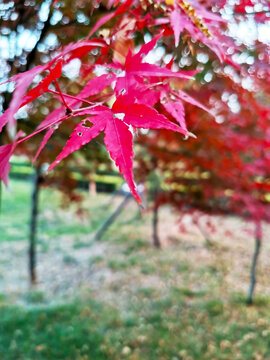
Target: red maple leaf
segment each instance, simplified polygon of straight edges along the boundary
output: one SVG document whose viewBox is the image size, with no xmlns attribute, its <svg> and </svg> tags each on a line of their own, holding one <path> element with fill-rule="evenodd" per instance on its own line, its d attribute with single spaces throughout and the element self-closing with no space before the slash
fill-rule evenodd
<svg viewBox="0 0 270 360">
<path fill-rule="evenodd" d="M 187 135 L 188 131 L 169 121 L 165 116 L 161 115 L 154 109 L 143 104 L 135 103 L 126 95 L 118 97 L 111 109 L 104 106 L 98 106 L 92 110 L 88 110 L 88 114 L 92 116 L 81 122 L 75 129 L 63 150 L 49 168 L 51 170 L 63 159 L 89 142 L 104 130 L 105 136 L 104 140 L 111 157 L 119 168 L 131 191 L 138 203 L 142 202 L 137 192 L 132 171 L 133 165 L 133 140 L 132 128 L 157 129 L 166 129 L 178 132 Z M 91 127 L 87 126 L 88 121 L 93 125 Z"/>
</svg>

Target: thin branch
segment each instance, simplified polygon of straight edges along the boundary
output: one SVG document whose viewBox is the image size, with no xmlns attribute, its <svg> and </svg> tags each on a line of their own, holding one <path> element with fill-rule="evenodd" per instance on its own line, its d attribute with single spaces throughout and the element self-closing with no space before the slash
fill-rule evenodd
<svg viewBox="0 0 270 360">
<path fill-rule="evenodd" d="M 94 105 L 87 107 L 76 109 L 72 111 L 73 115 L 77 115 L 75 114 L 78 113 L 82 111 L 89 110 L 90 110 L 96 107 L 97 106 L 95 103 Z"/>
<path fill-rule="evenodd" d="M 79 98 L 75 96 L 69 95 L 62 92 L 63 93 L 61 94 L 65 97 L 75 100 L 87 103 L 87 104 L 91 105 L 94 103 L 89 101 L 88 101 L 84 99 Z M 48 89 L 48 92 L 58 95 L 62 96 L 61 95 L 59 92 L 52 90 Z"/>
<path fill-rule="evenodd" d="M 68 109 L 69 112 L 72 113 L 72 110 L 66 102 L 61 90 L 55 76 L 54 77 L 54 73 L 53 73 L 50 68 L 49 70 L 54 80 L 54 82 L 59 92 L 59 93 L 64 105 L 65 105 L 66 109 Z"/>
<path fill-rule="evenodd" d="M 16 145 L 18 145 L 23 142 L 27 140 L 33 136 L 36 135 L 41 132 L 45 130 L 48 126 L 44 126 L 44 127 L 39 129 L 33 133 L 32 133 L 18 141 L 17 141 Z M 55 126 L 58 122 L 68 119 L 66 118 L 70 118 L 70 115 L 67 115 L 63 117 L 52 122 L 52 124 L 50 124 L 50 126 L 51 128 L 54 124 Z"/>
</svg>

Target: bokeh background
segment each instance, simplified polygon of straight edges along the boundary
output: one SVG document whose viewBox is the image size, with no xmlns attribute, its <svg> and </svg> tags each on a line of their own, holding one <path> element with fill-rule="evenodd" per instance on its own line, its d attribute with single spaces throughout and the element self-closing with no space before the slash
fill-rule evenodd
<svg viewBox="0 0 270 360">
<path fill-rule="evenodd" d="M 185 101 L 180 110 L 186 115 L 187 128 L 198 137 L 183 140 L 180 135 L 164 131 L 138 131 L 135 135 L 135 151 L 134 172 L 143 200 L 144 209 L 138 206 L 108 155 L 101 135 L 57 166 L 52 173 L 46 174 L 48 167 L 64 146 L 73 127 L 69 121 L 54 134 L 33 166 L 33 157 L 42 139 L 42 134 L 21 145 L 11 159 L 11 170 L 8 188 L 1 186 L 0 241 L 0 358 L 4 360 L 31 359 L 99 360 L 106 359 L 154 360 L 231 359 L 270 359 L 269 216 L 270 187 L 269 176 L 269 9 L 264 1 L 201 2 L 207 9 L 220 14 L 230 25 L 218 24 L 219 32 L 231 39 L 231 47 L 226 49 L 227 62 L 221 63 L 212 49 L 202 42 L 194 41 L 186 30 L 181 36 L 179 44 L 175 49 L 173 34 L 169 34 L 146 58 L 165 67 L 173 59 L 177 70 L 200 70 L 192 83 L 183 84 L 176 81 L 174 85 L 177 91 L 185 89 L 192 99 L 182 94 Z M 59 47 L 84 38 L 99 18 L 110 11 L 106 2 L 93 3 L 88 1 L 59 1 L 53 7 L 51 1 L 5 1 L 0 2 L 0 83 L 39 64 L 45 64 L 56 54 Z M 93 72 L 93 66 L 100 54 L 94 50 L 83 60 L 75 59 L 65 66 L 59 84 L 66 93 L 77 95 L 82 87 L 81 77 L 86 82 L 98 74 Z M 17 115 L 19 128 L 28 134 L 60 104 L 51 94 L 43 94 L 26 109 L 22 108 Z M 118 40 L 115 47 L 122 56 L 130 46 L 136 48 L 154 37 L 149 29 L 145 28 L 132 37 Z M 1 84 L 0 106 L 2 113 L 8 108 L 14 91 L 13 83 Z M 116 25 L 114 18 L 96 34 L 103 37 Z M 9 142 L 9 133 L 5 129 L 0 135 L 0 145 Z M 172 117 L 160 102 L 156 107 L 173 121 Z M 250 291 L 256 275 L 256 292 Z M 156 11 L 148 4 L 150 13 Z M 122 60 L 114 53 L 114 60 Z"/>
</svg>

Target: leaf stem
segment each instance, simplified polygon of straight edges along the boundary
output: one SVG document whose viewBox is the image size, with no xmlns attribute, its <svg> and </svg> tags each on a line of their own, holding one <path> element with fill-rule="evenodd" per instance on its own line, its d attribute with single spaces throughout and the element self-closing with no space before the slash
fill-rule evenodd
<svg viewBox="0 0 270 360">
<path fill-rule="evenodd" d="M 63 93 L 58 92 L 50 89 L 48 89 L 48 91 L 54 94 L 60 95 L 61 97 L 61 93 L 63 97 L 65 97 L 79 101 L 87 103 L 91 105 L 93 104 L 93 103 L 87 100 L 79 98 L 75 96 L 70 95 Z"/>
<path fill-rule="evenodd" d="M 94 105 L 87 107 L 73 110 L 73 112 L 72 113 L 61 118 L 56 120 L 49 125 L 49 126 L 47 125 L 38 130 L 33 133 L 32 133 L 27 136 L 16 142 L 16 146 L 32 137 L 33 136 L 41 132 L 49 127 L 51 127 L 57 124 L 58 123 L 62 122 L 64 120 L 73 116 L 76 116 L 76 112 L 77 113 L 81 111 L 91 109 L 97 106 L 95 105 Z"/>
<path fill-rule="evenodd" d="M 52 126 L 70 117 L 70 115 L 68 115 L 63 117 L 59 119 L 58 119 L 53 122 L 48 126 L 49 125 L 42 127 L 43 128 L 37 130 L 33 133 L 32 133 L 27 136 L 16 142 L 16 146 L 32 137 L 33 136 L 41 132 L 47 128 Z"/>
<path fill-rule="evenodd" d="M 65 105 L 66 108 L 71 112 L 72 112 L 72 110 L 66 102 L 63 95 L 58 83 L 55 76 L 54 77 L 54 73 L 53 73 L 50 68 L 49 70 L 54 80 L 54 82 L 58 90 L 64 105 Z"/>
<path fill-rule="evenodd" d="M 94 105 L 87 107 L 85 107 L 73 110 L 72 114 L 73 113 L 75 116 L 77 112 L 78 113 L 85 110 L 90 110 L 98 105 L 94 104 Z"/>
</svg>

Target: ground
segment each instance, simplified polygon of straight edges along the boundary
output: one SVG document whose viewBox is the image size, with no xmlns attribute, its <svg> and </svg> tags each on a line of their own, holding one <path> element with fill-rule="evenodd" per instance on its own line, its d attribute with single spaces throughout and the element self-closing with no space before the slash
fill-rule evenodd
<svg viewBox="0 0 270 360">
<path fill-rule="evenodd" d="M 106 359 L 154 360 L 229 359 L 270 359 L 270 270 L 268 256 L 270 246 L 267 242 L 270 228 L 264 224 L 264 242 L 258 270 L 258 284 L 256 290 L 256 301 L 254 306 L 246 306 L 245 298 L 249 283 L 249 272 L 253 247 L 252 224 L 246 224 L 236 217 L 211 217 L 217 231 L 207 234 L 207 240 L 187 215 L 182 217 L 166 206 L 160 210 L 159 230 L 162 246 L 161 250 L 153 248 L 151 237 L 151 212 L 142 214 L 132 200 L 99 242 L 94 241 L 94 235 L 105 219 L 122 200 L 120 196 L 101 195 L 87 196 L 83 206 L 85 217 L 75 217 L 76 206 L 66 209 L 59 209 L 59 195 L 56 191 L 44 189 L 41 193 L 38 239 L 38 284 L 31 287 L 28 280 L 27 267 L 27 236 L 30 207 L 29 203 L 31 184 L 23 181 L 12 181 L 14 193 L 4 191 L 1 216 L 0 267 L 0 360 L 35 359 L 97 360 Z M 206 218 L 201 217 L 201 226 L 205 233 Z M 179 231 L 180 220 L 185 225 L 186 231 Z"/>
</svg>

